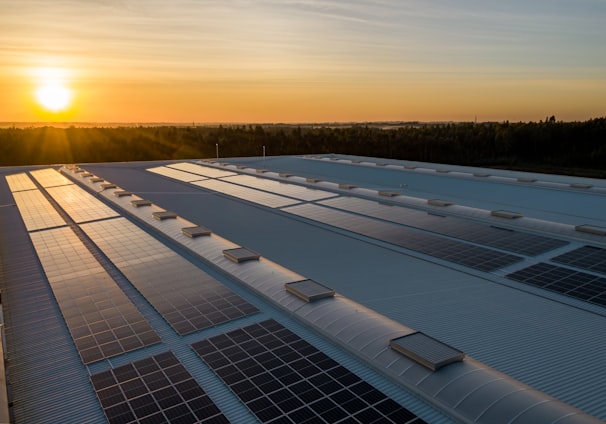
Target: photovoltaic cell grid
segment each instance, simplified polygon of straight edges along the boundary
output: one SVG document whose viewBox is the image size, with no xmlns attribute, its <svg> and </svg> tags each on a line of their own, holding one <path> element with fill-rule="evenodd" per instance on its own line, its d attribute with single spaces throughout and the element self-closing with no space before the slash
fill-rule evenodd
<svg viewBox="0 0 606 424">
<path fill-rule="evenodd" d="M 521 257 L 433 235 L 405 228 L 398 225 L 327 208 L 312 204 L 305 204 L 282 209 L 290 213 L 376 239 L 448 261 L 483 271 L 493 271 L 520 261 Z"/>
<path fill-rule="evenodd" d="M 159 342 L 159 338 L 140 313 L 73 232 L 70 228 L 65 227 L 30 234 L 34 245 L 62 314 L 82 360 L 86 364 L 117 355 Z"/>
<path fill-rule="evenodd" d="M 424 212 L 397 206 L 390 206 L 367 200 L 348 197 L 339 198 L 326 200 L 318 203 L 328 206 L 377 218 L 450 236 L 456 238 L 524 255 L 533 256 L 567 245 L 566 241 L 504 229 L 497 228 L 456 218 L 431 215 Z"/>
<path fill-rule="evenodd" d="M 556 292 L 582 300 L 604 306 L 606 306 L 606 278 L 595 276 L 587 273 L 576 271 L 566 268 L 544 263 L 540 263 L 507 275 L 508 278 L 533 286 Z"/>
<path fill-rule="evenodd" d="M 82 229 L 128 279 L 133 285 L 173 328 L 178 334 L 182 335 L 210 327 L 241 317 L 258 312 L 258 309 L 218 282 L 212 277 L 124 218 L 119 218 L 80 225 Z"/>
<path fill-rule="evenodd" d="M 335 423 L 339 422 L 358 423 L 389 422 L 400 423 L 414 422 L 419 423 L 424 422 L 409 411 L 274 320 L 268 320 L 191 344 L 192 348 L 256 416 L 261 422 L 284 423 Z"/>
<path fill-rule="evenodd" d="M 205 178 L 201 176 L 175 169 L 163 166 L 158 166 L 160 167 L 148 168 L 147 171 L 151 172 L 174 179 L 185 182 L 197 181 Z"/>
<path fill-rule="evenodd" d="M 38 188 L 36 186 L 26 173 L 20 173 L 18 174 L 9 175 L 5 177 L 9 186 L 9 188 L 12 193 L 29 190 L 34 190 Z"/>
<path fill-rule="evenodd" d="M 261 191 L 250 188 L 218 180 L 205 180 L 191 183 L 197 186 L 242 199 L 251 202 L 272 208 L 278 208 L 299 203 L 299 201 L 274 194 Z"/>
<path fill-rule="evenodd" d="M 42 187 L 46 188 L 59 186 L 72 185 L 73 183 L 68 179 L 52 168 L 47 168 L 38 170 L 30 171 L 30 173 L 38 182 Z"/>
<path fill-rule="evenodd" d="M 237 175 L 233 172 L 227 171 L 192 163 L 185 162 L 181 163 L 170 164 L 166 166 L 188 172 L 210 178 L 220 178 L 235 175 Z"/>
<path fill-rule="evenodd" d="M 50 228 L 65 226 L 66 222 L 46 198 L 38 189 L 31 190 L 12 193 L 22 218 L 28 231 L 33 231 Z"/>
<path fill-rule="evenodd" d="M 552 259 L 553 261 L 575 267 L 601 273 L 606 275 L 606 249 L 590 246 L 584 246 L 569 252 L 558 256 Z"/>
<path fill-rule="evenodd" d="M 297 185 L 284 183 L 264 178 L 260 178 L 247 175 L 239 175 L 225 178 L 222 180 L 238 184 L 252 188 L 262 190 L 281 195 L 307 201 L 313 201 L 337 196 L 337 194 L 321 190 L 316 190 Z"/>
<path fill-rule="evenodd" d="M 211 423 L 215 424 L 230 423 L 214 403 L 178 360 L 172 352 L 167 352 L 92 375 L 91 380 L 104 412 L 110 424 L 143 423 Z"/>
<path fill-rule="evenodd" d="M 96 220 L 116 217 L 120 216 L 118 213 L 87 192 L 83 189 L 75 185 L 53 187 L 45 189 L 51 196 L 68 215 L 77 223 L 92 221 Z"/>
</svg>

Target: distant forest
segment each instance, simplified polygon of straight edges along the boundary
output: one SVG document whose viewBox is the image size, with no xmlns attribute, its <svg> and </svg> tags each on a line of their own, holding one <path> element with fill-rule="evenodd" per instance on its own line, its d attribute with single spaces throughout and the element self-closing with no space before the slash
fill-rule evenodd
<svg viewBox="0 0 606 424">
<path fill-rule="evenodd" d="M 169 159 L 215 158 L 218 145 L 219 157 L 262 156 L 264 145 L 267 156 L 334 153 L 450 164 L 512 169 L 606 178 L 606 117 L 582 122 L 556 122 L 553 118 L 538 123 L 474 123 L 381 125 L 375 124 L 329 125 L 258 125 L 130 127 L 57 128 L 53 127 L 9 128 L 0 129 L 0 166 L 72 163 L 134 161 Z"/>
</svg>

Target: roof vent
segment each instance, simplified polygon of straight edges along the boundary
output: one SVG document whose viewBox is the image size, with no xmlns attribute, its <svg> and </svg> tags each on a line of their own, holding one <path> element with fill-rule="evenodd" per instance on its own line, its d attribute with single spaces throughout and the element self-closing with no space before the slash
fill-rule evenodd
<svg viewBox="0 0 606 424">
<path fill-rule="evenodd" d="M 491 211 L 491 215 L 497 217 L 509 219 L 515 219 L 523 217 L 523 214 L 516 212 L 507 211 L 503 210 L 497 210 L 495 211 Z"/>
<path fill-rule="evenodd" d="M 169 211 L 157 211 L 152 213 L 152 216 L 156 219 L 161 221 L 167 219 L 175 219 L 177 218 L 177 214 L 173 212 Z"/>
<path fill-rule="evenodd" d="M 606 235 L 606 228 L 599 227 L 587 225 L 579 225 L 574 227 L 576 231 L 595 235 L 604 236 Z"/>
<path fill-rule="evenodd" d="M 571 183 L 570 186 L 571 188 L 584 189 L 588 189 L 592 187 L 593 186 L 589 184 L 579 183 Z"/>
<path fill-rule="evenodd" d="M 436 206 L 445 207 L 450 206 L 454 204 L 453 202 L 439 199 L 428 199 L 427 202 L 429 205 Z"/>
<path fill-rule="evenodd" d="M 90 178 L 90 182 L 94 183 L 98 183 L 106 181 L 103 178 L 99 177 L 92 177 L 94 178 Z"/>
<path fill-rule="evenodd" d="M 404 169 L 411 170 L 413 170 L 417 168 L 418 167 L 410 165 L 406 165 L 405 164 Z"/>
<path fill-rule="evenodd" d="M 312 183 L 316 183 L 321 181 L 320 179 L 314 178 L 306 178 L 306 181 Z"/>
<path fill-rule="evenodd" d="M 138 207 L 146 206 L 150 206 L 152 205 L 151 201 L 143 199 L 139 199 L 141 200 L 132 200 L 131 203 L 133 206 Z"/>
<path fill-rule="evenodd" d="M 111 183 L 105 183 L 101 185 L 101 188 L 105 190 L 106 189 L 113 189 L 117 187 L 115 184 Z"/>
<path fill-rule="evenodd" d="M 491 175 L 487 173 L 473 173 L 473 176 L 478 177 L 488 177 Z"/>
<path fill-rule="evenodd" d="M 243 247 L 238 247 L 240 248 L 236 248 L 223 250 L 223 255 L 228 259 L 236 263 L 238 263 L 253 260 L 258 260 L 261 256 L 255 252 Z"/>
<path fill-rule="evenodd" d="M 81 175 L 82 178 L 86 178 L 91 177 L 95 174 L 93 174 L 89 172 L 83 172 Z"/>
<path fill-rule="evenodd" d="M 265 173 L 269 171 L 266 169 L 258 169 L 257 168 L 256 173 Z"/>
<path fill-rule="evenodd" d="M 420 364 L 434 371 L 452 363 L 461 361 L 466 357 L 464 353 L 421 332 L 415 332 L 404 336 L 390 340 L 389 346 L 393 349 Z"/>
<path fill-rule="evenodd" d="M 73 172 L 76 173 L 83 173 L 86 171 L 80 168 L 77 169 L 74 169 Z"/>
<path fill-rule="evenodd" d="M 356 164 L 358 164 L 362 162 L 361 160 L 351 160 L 351 163 Z"/>
<path fill-rule="evenodd" d="M 248 167 L 245 165 L 240 165 L 236 166 L 236 168 L 242 170 L 242 169 L 246 169 Z"/>
<path fill-rule="evenodd" d="M 343 189 L 348 189 L 346 190 L 352 189 L 358 187 L 355 185 L 350 184 L 342 183 L 338 185 L 338 188 Z"/>
<path fill-rule="evenodd" d="M 385 167 L 387 164 L 388 163 L 381 162 L 380 163 L 376 163 L 375 166 L 381 167 Z"/>
<path fill-rule="evenodd" d="M 121 197 L 132 196 L 132 193 L 129 191 L 121 190 L 117 190 L 119 191 L 114 191 L 114 193 L 113 193 L 115 197 Z"/>
<path fill-rule="evenodd" d="M 401 194 L 397 192 L 385 191 L 378 191 L 378 193 L 380 196 L 387 197 L 394 197 L 399 195 Z"/>
<path fill-rule="evenodd" d="M 447 169 L 436 169 L 435 172 L 440 173 L 448 173 L 451 171 Z"/>
<path fill-rule="evenodd" d="M 195 238 L 201 236 L 208 236 L 212 233 L 211 232 L 210 230 L 204 227 L 200 226 L 197 226 L 193 227 L 185 227 L 181 230 L 183 234 L 191 238 Z"/>
<path fill-rule="evenodd" d="M 285 288 L 288 292 L 308 302 L 311 302 L 321 298 L 330 297 L 334 296 L 335 291 L 311 279 L 307 279 L 300 281 L 286 283 Z"/>
<path fill-rule="evenodd" d="M 532 183 L 538 181 L 535 178 L 521 177 L 516 180 L 519 182 L 528 183 Z"/>
</svg>

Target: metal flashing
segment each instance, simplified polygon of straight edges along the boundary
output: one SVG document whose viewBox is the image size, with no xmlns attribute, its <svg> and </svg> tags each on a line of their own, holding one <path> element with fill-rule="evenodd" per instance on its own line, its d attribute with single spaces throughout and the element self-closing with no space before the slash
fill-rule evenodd
<svg viewBox="0 0 606 424">
<path fill-rule="evenodd" d="M 284 284 L 286 291 L 308 302 L 327 297 L 332 297 L 336 294 L 334 290 L 315 281 L 310 279 L 309 279 Z"/>
<path fill-rule="evenodd" d="M 434 371 L 435 371 L 449 364 L 462 361 L 466 355 L 463 352 L 448 345 L 421 332 L 415 332 L 410 334 L 396 338 L 390 340 L 389 345 L 392 349 L 404 355 L 418 363 Z"/>
</svg>

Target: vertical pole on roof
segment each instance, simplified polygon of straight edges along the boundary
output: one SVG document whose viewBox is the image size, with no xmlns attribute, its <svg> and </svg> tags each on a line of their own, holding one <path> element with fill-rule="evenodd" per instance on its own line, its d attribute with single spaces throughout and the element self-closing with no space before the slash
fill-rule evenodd
<svg viewBox="0 0 606 424">
<path fill-rule="evenodd" d="M 219 147 L 217 142 L 216 145 L 216 158 L 219 159 Z"/>
<path fill-rule="evenodd" d="M 263 148 L 263 157 L 265 160 L 265 150 L 266 150 L 264 145 Z"/>
</svg>

